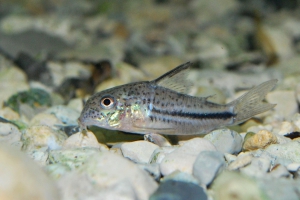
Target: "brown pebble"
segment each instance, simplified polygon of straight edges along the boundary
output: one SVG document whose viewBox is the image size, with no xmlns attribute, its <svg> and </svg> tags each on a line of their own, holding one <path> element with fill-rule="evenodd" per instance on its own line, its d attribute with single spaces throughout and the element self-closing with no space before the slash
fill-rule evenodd
<svg viewBox="0 0 300 200">
<path fill-rule="evenodd" d="M 266 130 L 260 130 L 259 132 L 245 140 L 243 147 L 244 150 L 254 150 L 267 147 L 268 146 L 271 144 L 276 144 L 277 142 L 277 137 L 273 134 L 270 132 Z"/>
</svg>

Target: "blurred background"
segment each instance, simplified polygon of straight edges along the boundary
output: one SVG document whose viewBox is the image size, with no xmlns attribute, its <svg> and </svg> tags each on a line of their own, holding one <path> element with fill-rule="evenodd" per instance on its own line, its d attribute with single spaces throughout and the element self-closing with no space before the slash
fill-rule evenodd
<svg viewBox="0 0 300 200">
<path fill-rule="evenodd" d="M 300 16 L 299 7 L 300 1 L 296 0 L 221 0 L 173 0 L 143 0 L 139 1 L 105 0 L 92 1 L 80 0 L 48 0 L 6 1 L 0 0 L 0 39 L 1 73 L 0 81 L 3 94 L 0 100 L 2 104 L 11 94 L 31 88 L 39 88 L 56 95 L 55 104 L 66 104 L 73 98 L 85 98 L 98 91 L 114 86 L 140 80 L 150 80 L 187 61 L 193 62 L 194 73 L 191 77 L 197 86 L 211 86 L 221 89 L 226 97 L 231 97 L 235 92 L 272 78 L 280 79 L 292 74 L 299 73 L 298 69 L 300 46 Z M 197 87 L 192 94 L 197 95 L 204 91 L 204 96 L 208 94 L 204 87 L 200 93 Z M 5 70 L 6 65 L 13 65 L 15 71 Z"/>
</svg>

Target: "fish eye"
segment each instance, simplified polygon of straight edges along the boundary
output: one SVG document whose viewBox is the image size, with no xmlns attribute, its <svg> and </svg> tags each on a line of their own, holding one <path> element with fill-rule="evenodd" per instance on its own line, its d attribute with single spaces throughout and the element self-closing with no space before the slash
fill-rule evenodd
<svg viewBox="0 0 300 200">
<path fill-rule="evenodd" d="M 111 108 L 114 104 L 114 99 L 111 97 L 103 97 L 100 102 L 100 105 L 104 108 Z"/>
</svg>

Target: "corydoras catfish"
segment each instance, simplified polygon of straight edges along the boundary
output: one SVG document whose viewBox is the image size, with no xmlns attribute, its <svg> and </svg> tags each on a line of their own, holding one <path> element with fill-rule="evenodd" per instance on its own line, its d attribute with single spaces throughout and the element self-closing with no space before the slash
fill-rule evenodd
<svg viewBox="0 0 300 200">
<path fill-rule="evenodd" d="M 183 64 L 152 81 L 147 81 L 131 83 L 119 86 L 99 92 L 90 97 L 85 105 L 78 122 L 82 130 L 86 130 L 86 127 L 91 125 L 109 129 L 141 134 L 150 134 L 152 133 L 170 135 L 181 135 L 204 134 L 210 131 L 221 127 L 235 125 L 245 121 L 253 116 L 271 109 L 276 105 L 263 102 L 264 98 L 269 91 L 273 89 L 276 84 L 277 80 L 270 80 L 250 89 L 248 92 L 237 99 L 227 104 L 218 104 L 208 101 L 208 98 L 191 96 L 186 94 L 192 84 L 187 78 L 190 62 Z"/>
</svg>

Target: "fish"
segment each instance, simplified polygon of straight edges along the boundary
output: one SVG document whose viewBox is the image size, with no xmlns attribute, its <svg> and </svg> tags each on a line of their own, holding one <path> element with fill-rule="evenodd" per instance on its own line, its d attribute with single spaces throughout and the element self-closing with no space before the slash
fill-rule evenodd
<svg viewBox="0 0 300 200">
<path fill-rule="evenodd" d="M 209 97 L 196 97 L 187 94 L 193 84 L 188 78 L 188 73 L 192 62 L 187 62 L 177 67 L 154 80 L 148 81 L 136 82 L 118 86 L 99 92 L 91 96 L 87 101 L 78 120 L 78 123 L 82 131 L 86 131 L 88 126 L 95 126 L 112 130 L 117 130 L 137 134 L 147 134 L 178 135 L 192 135 L 205 134 L 216 129 L 241 123 L 256 115 L 272 109 L 277 104 L 271 104 L 263 101 L 267 93 L 275 87 L 277 80 L 273 79 L 254 87 L 244 94 L 235 100 L 227 104 L 218 104 L 209 101 Z"/>
</svg>

